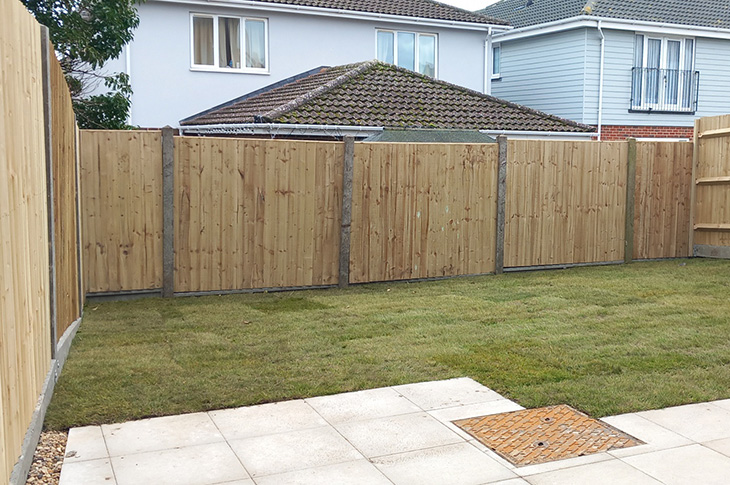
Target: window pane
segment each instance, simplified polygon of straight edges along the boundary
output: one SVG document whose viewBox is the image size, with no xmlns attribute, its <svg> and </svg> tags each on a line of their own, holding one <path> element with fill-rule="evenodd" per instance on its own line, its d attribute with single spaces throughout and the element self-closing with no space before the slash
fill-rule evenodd
<svg viewBox="0 0 730 485">
<path fill-rule="evenodd" d="M 415 33 L 398 32 L 398 66 L 411 70 L 415 70 Z"/>
<path fill-rule="evenodd" d="M 665 100 L 668 105 L 676 105 L 678 101 L 679 81 L 680 54 L 681 48 L 681 42 L 677 41 L 667 41 L 666 80 L 666 89 Z"/>
<path fill-rule="evenodd" d="M 492 74 L 497 75 L 501 74 L 501 48 L 502 47 L 498 46 L 493 47 L 492 64 L 493 62 L 492 70 Z"/>
<path fill-rule="evenodd" d="M 692 39 L 686 39 L 685 44 L 684 71 L 681 78 L 682 88 L 682 107 L 686 109 L 690 109 L 694 100 L 695 95 L 694 76 L 693 70 L 694 42 Z"/>
<path fill-rule="evenodd" d="M 418 39 L 419 45 L 419 51 L 418 55 L 419 59 L 419 63 L 418 72 L 431 77 L 435 77 L 436 71 L 435 67 L 436 61 L 436 40 L 435 36 L 427 35 L 419 35 Z"/>
<path fill-rule="evenodd" d="M 377 59 L 384 62 L 392 64 L 394 63 L 394 36 L 393 32 L 377 31 Z"/>
<path fill-rule="evenodd" d="M 240 69 L 241 65 L 240 30 L 240 20 L 237 18 L 230 18 L 220 17 L 218 22 L 219 52 L 219 67 L 226 67 Z"/>
<path fill-rule="evenodd" d="M 194 65 L 214 65 L 213 40 L 213 19 L 206 17 L 193 17 L 193 27 Z"/>
<path fill-rule="evenodd" d="M 246 67 L 253 68 L 266 68 L 266 49 L 265 45 L 266 39 L 266 22 L 259 20 L 246 20 L 245 24 L 246 28 Z"/>
<path fill-rule="evenodd" d="M 646 70 L 646 91 L 645 96 L 647 103 L 656 104 L 659 102 L 660 79 L 661 51 L 661 47 L 662 41 L 658 39 L 649 39 L 647 43 Z"/>
<path fill-rule="evenodd" d="M 644 76 L 643 68 L 644 46 L 644 35 L 636 35 L 635 40 L 634 65 L 632 84 L 632 107 L 640 107 L 642 104 L 643 80 Z"/>
</svg>

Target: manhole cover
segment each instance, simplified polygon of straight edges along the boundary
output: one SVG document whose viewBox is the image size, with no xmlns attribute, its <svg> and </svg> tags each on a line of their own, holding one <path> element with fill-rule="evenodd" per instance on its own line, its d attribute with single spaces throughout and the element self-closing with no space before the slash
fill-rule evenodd
<svg viewBox="0 0 730 485">
<path fill-rule="evenodd" d="M 520 466 L 542 463 L 639 445 L 643 442 L 608 425 L 591 418 L 567 405 L 558 405 L 549 407 L 498 414 L 454 421 L 454 423 L 513 464 Z"/>
</svg>

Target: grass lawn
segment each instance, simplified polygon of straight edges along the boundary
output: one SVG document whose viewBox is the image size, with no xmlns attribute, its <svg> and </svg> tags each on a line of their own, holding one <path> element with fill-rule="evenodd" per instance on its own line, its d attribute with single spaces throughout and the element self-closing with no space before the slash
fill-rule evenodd
<svg viewBox="0 0 730 485">
<path fill-rule="evenodd" d="M 373 284 L 342 290 L 138 300 L 87 305 L 84 319 L 59 382 L 46 419 L 46 427 L 52 429 L 246 405 L 467 375 L 527 407 L 567 403 L 596 417 L 730 397 L 730 261 L 684 260 L 452 279 L 433 282 Z"/>
</svg>

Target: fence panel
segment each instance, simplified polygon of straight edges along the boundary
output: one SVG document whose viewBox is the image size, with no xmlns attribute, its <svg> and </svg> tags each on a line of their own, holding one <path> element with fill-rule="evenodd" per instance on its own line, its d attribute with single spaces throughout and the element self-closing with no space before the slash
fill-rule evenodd
<svg viewBox="0 0 730 485">
<path fill-rule="evenodd" d="M 694 246 L 706 246 L 710 254 L 730 257 L 730 207 L 730 115 L 699 119 L 695 128 L 699 135 L 697 163 L 695 175 L 696 185 L 695 189 Z M 710 133 L 717 130 L 728 130 L 720 133 Z"/>
<path fill-rule="evenodd" d="M 628 147 L 626 142 L 586 142 L 515 140 L 509 142 L 508 153 L 505 243 L 505 267 L 525 267 L 546 265 L 622 261 L 624 252 L 626 189 Z"/>
<path fill-rule="evenodd" d="M 48 234 L 43 97 L 40 27 L 19 2 L 0 2 L 0 57 L 2 64 L 0 71 L 0 189 L 0 233 L 3 237 L 0 243 L 0 450 L 0 483 L 8 483 L 11 471 L 21 452 L 22 443 L 50 365 L 51 348 L 50 329 Z"/>
<path fill-rule="evenodd" d="M 78 172 L 76 146 L 76 125 L 71 98 L 60 63 L 52 55 L 50 62 L 52 129 L 52 151 L 54 187 L 55 266 L 57 286 L 56 310 L 57 316 L 57 338 L 60 339 L 63 334 L 80 315 L 80 303 L 78 242 L 77 181 Z M 52 45 L 49 52 L 53 52 Z"/>
<path fill-rule="evenodd" d="M 355 283 L 488 273 L 495 270 L 498 149 L 496 144 L 473 145 L 469 144 L 410 144 L 356 143 L 355 149 L 351 244 L 351 282 Z"/>
<path fill-rule="evenodd" d="M 341 208 L 343 143 L 198 137 L 175 137 L 175 292 L 188 292 L 328 285 L 337 284 Z"/>
<path fill-rule="evenodd" d="M 159 289 L 162 284 L 162 158 L 161 135 L 160 131 L 108 131 L 82 130 L 81 135 L 81 192 L 83 211 L 83 253 L 86 287 L 90 293 L 132 291 Z"/>
<path fill-rule="evenodd" d="M 690 222 L 693 143 L 661 142 L 638 142 L 637 147 L 633 259 L 651 259 L 685 257 L 690 256 L 689 240 Z"/>
</svg>

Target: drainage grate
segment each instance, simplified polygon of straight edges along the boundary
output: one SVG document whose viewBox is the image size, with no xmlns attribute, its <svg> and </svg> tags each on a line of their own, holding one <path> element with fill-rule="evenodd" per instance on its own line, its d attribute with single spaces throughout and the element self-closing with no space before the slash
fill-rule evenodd
<svg viewBox="0 0 730 485">
<path fill-rule="evenodd" d="M 554 406 L 479 417 L 454 421 L 454 423 L 513 464 L 520 466 L 542 463 L 644 444 L 643 442 L 608 425 L 591 418 L 567 405 Z"/>
</svg>

